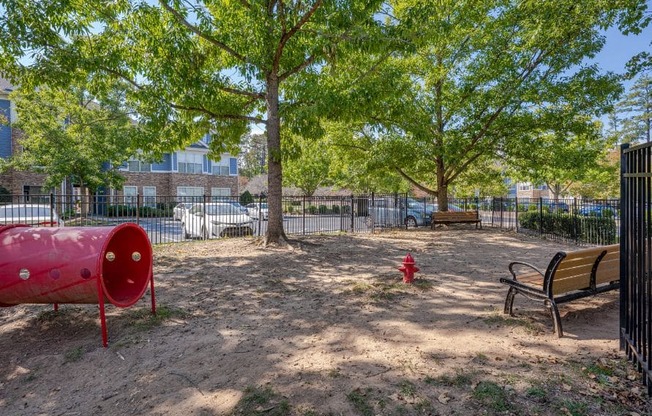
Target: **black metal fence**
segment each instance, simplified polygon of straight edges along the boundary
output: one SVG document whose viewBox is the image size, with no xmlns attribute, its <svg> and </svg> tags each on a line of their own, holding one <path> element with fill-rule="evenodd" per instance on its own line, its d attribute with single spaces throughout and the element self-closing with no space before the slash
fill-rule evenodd
<svg viewBox="0 0 652 416">
<path fill-rule="evenodd" d="M 622 206 L 621 237 L 620 330 L 621 349 L 625 350 L 628 358 L 643 375 L 643 382 L 648 388 L 648 394 L 652 394 L 652 299 L 652 281 L 651 277 L 652 257 L 652 188 L 652 142 L 636 146 L 623 145 L 621 157 L 621 184 Z"/>
<path fill-rule="evenodd" d="M 153 244 L 177 242 L 195 238 L 201 239 L 243 235 L 264 235 L 267 228 L 267 205 L 264 196 L 256 196 L 247 201 L 234 197 L 197 196 L 193 197 L 163 196 L 106 196 L 50 195 L 0 195 L 0 225 L 11 223 L 25 223 L 33 225 L 96 226 L 114 225 L 125 222 L 135 222 L 146 230 Z M 448 209 L 455 211 L 470 210 L 477 211 L 485 227 L 493 227 L 538 235 L 544 238 L 572 241 L 579 245 L 600 245 L 616 243 L 619 239 L 620 205 L 619 200 L 597 200 L 525 198 L 469 198 L 450 200 Z M 430 226 L 431 212 L 439 210 L 437 200 L 430 198 L 412 198 L 405 194 L 372 194 L 326 197 L 284 196 L 282 202 L 284 231 L 289 235 L 303 235 L 319 233 L 371 233 L 385 228 Z"/>
</svg>

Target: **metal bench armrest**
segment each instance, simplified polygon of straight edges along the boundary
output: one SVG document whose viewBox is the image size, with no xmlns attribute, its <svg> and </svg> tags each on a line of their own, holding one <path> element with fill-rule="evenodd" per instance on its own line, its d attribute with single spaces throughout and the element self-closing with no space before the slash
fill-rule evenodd
<svg viewBox="0 0 652 416">
<path fill-rule="evenodd" d="M 540 271 L 537 267 L 531 264 L 523 262 L 517 261 L 516 261 L 509 264 L 509 270 L 513 277 L 513 280 L 517 280 L 516 275 L 516 273 L 514 269 L 514 266 L 525 266 L 532 269 L 538 273 L 543 277 L 545 277 L 544 273 Z"/>
</svg>

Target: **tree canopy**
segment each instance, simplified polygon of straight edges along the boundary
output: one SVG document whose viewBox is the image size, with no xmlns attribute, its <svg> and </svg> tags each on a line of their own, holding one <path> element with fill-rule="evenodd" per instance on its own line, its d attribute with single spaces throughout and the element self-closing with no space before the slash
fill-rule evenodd
<svg viewBox="0 0 652 416">
<path fill-rule="evenodd" d="M 19 120 L 14 126 L 20 129 L 24 134 L 20 142 L 22 150 L 10 158 L 4 167 L 11 167 L 21 170 L 36 170 L 46 174 L 46 186 L 53 187 L 58 186 L 65 179 L 95 191 L 100 185 L 120 186 L 124 180 L 116 170 L 137 152 L 136 144 L 146 133 L 140 130 L 137 125 L 122 106 L 120 96 L 106 97 L 101 103 L 81 88 L 64 89 L 43 86 L 37 90 L 20 89 L 12 94 Z"/>
<path fill-rule="evenodd" d="M 495 167 L 497 159 L 516 161 L 546 154 L 548 144 L 562 148 L 571 141 L 592 137 L 593 119 L 610 109 L 621 90 L 618 77 L 584 61 L 598 54 L 604 43 L 603 29 L 617 25 L 622 32 L 637 32 L 648 20 L 646 0 L 558 0 L 554 2 L 495 0 L 321 0 L 299 1 L 250 0 L 237 2 L 225 0 L 120 0 L 114 1 L 0 0 L 0 69 L 25 85 L 84 83 L 93 95 L 105 97 L 119 85 L 124 93 L 120 99 L 135 112 L 139 126 L 158 135 L 145 135 L 140 148 L 155 154 L 184 147 L 208 133 L 212 134 L 211 149 L 216 155 L 226 151 L 236 153 L 241 138 L 254 123 L 266 129 L 269 218 L 266 242 L 277 242 L 283 235 L 281 196 L 284 161 L 291 161 L 295 134 L 301 137 L 304 156 L 317 157 L 321 147 L 312 141 L 328 132 L 327 142 L 341 152 L 329 164 L 337 183 L 353 183 L 360 188 L 404 189 L 409 184 L 438 197 L 440 209 L 446 210 L 449 189 L 457 182 L 479 179 L 484 167 Z M 372 177 L 352 181 L 353 176 L 373 172 Z M 324 127 L 323 119 L 337 119 L 337 123 Z"/>
<path fill-rule="evenodd" d="M 314 0 L 285 2 L 254 0 L 235 2 L 225 0 L 184 2 L 161 0 L 156 4 L 142 0 L 106 2 L 99 0 L 81 2 L 0 0 L 5 12 L 0 19 L 0 44 L 3 66 L 8 73 L 22 76 L 22 82 L 63 81 L 78 77 L 90 79 L 91 91 L 105 90 L 118 80 L 131 86 L 124 98 L 136 108 L 141 125 L 159 132 L 160 139 L 146 145 L 146 151 L 163 151 L 182 147 L 211 132 L 211 150 L 218 155 L 226 150 L 236 153 L 239 140 L 252 123 L 263 125 L 266 131 L 268 153 L 269 215 L 266 242 L 277 242 L 283 234 L 281 195 L 282 172 L 281 124 L 307 132 L 314 126 L 306 121 L 305 105 L 294 100 L 293 90 L 305 88 L 299 77 L 307 74 L 313 77 L 333 57 L 340 43 L 372 36 L 378 23 L 373 17 L 381 3 L 377 0 L 355 1 Z M 23 59 L 28 56 L 33 58 L 25 69 Z"/>
<path fill-rule="evenodd" d="M 518 149 L 538 132 L 560 139 L 562 147 L 569 136 L 582 137 L 593 129 L 593 120 L 611 107 L 621 91 L 619 79 L 615 74 L 601 73 L 598 67 L 584 64 L 585 59 L 595 56 L 605 44 L 601 29 L 617 24 L 622 30 L 637 30 L 643 19 L 646 2 L 637 0 L 614 2 L 588 0 L 545 2 L 466 1 L 419 1 L 402 0 L 393 2 L 393 17 L 406 46 L 399 55 L 393 54 L 382 63 L 383 78 L 367 78 L 350 90 L 361 91 L 381 91 L 389 84 L 395 88 L 393 95 L 387 95 L 381 105 L 370 103 L 361 117 L 363 127 L 350 135 L 350 143 L 358 148 L 365 148 L 369 159 L 376 160 L 420 189 L 438 197 L 440 209 L 446 209 L 448 188 L 476 165 L 483 165 L 502 158 L 513 158 L 520 154 Z M 546 152 L 542 142 L 533 152 Z"/>
</svg>

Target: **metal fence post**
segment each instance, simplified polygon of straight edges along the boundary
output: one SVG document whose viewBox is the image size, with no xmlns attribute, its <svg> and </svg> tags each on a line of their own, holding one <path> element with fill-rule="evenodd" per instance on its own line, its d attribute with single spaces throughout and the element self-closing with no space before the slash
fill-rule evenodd
<svg viewBox="0 0 652 416">
<path fill-rule="evenodd" d="M 140 195 L 137 191 L 136 200 L 136 224 L 140 225 L 140 209 L 141 203 L 140 199 Z"/>
<path fill-rule="evenodd" d="M 261 234 L 261 222 L 263 221 L 262 206 L 262 194 L 263 193 L 259 194 L 258 213 L 258 236 L 262 235 Z"/>
<path fill-rule="evenodd" d="M 341 232 L 344 231 L 343 223 L 344 213 L 344 197 L 341 196 L 340 199 L 340 207 L 339 211 L 340 215 L 340 230 Z"/>
<path fill-rule="evenodd" d="M 355 229 L 354 210 L 354 196 L 352 193 L 350 197 L 351 201 L 351 232 L 354 233 L 355 233 Z"/>
<path fill-rule="evenodd" d="M 201 227 L 202 235 L 202 239 L 205 240 L 207 239 L 206 230 L 206 223 L 205 225 L 206 219 L 206 207 L 208 196 L 208 195 L 204 193 L 203 195 L 202 202 L 202 210 L 203 216 L 201 217 L 202 219 L 203 227 Z"/>
<path fill-rule="evenodd" d="M 543 214 L 542 210 L 543 206 L 542 197 L 539 197 L 538 207 L 539 209 L 539 220 L 540 236 L 544 235 L 543 234 Z"/>
<path fill-rule="evenodd" d="M 55 207 L 54 198 L 54 194 L 52 193 L 50 193 L 50 226 L 51 224 L 51 227 L 54 222 L 54 213 Z M 59 226 L 59 224 L 56 225 Z"/>
<path fill-rule="evenodd" d="M 305 235 L 306 231 L 306 197 L 305 194 L 302 198 L 302 209 L 303 212 L 302 217 L 302 235 Z"/>
<path fill-rule="evenodd" d="M 577 199 L 575 196 L 573 199 L 573 231 L 575 235 L 575 243 L 578 244 L 580 237 L 579 221 L 577 209 Z"/>
<path fill-rule="evenodd" d="M 514 210 L 515 222 L 515 229 L 518 234 L 519 228 L 519 209 L 518 198 L 519 197 L 515 196 L 515 200 L 514 204 L 515 208 Z"/>
<path fill-rule="evenodd" d="M 628 223 L 630 214 L 627 204 L 630 198 L 629 182 L 625 179 L 625 174 L 628 173 L 628 159 L 625 152 L 631 145 L 626 143 L 621 145 L 620 168 L 620 212 L 620 275 L 620 288 L 619 292 L 620 298 L 619 306 L 620 308 L 620 328 L 619 332 L 620 350 L 626 350 L 627 344 L 625 337 L 625 333 L 628 329 L 627 320 L 627 312 L 629 305 L 629 284 L 630 280 L 629 271 L 629 260 L 626 249 L 629 248 L 630 239 L 629 236 L 629 225 Z M 630 351 L 626 351 L 628 355 Z"/>
</svg>

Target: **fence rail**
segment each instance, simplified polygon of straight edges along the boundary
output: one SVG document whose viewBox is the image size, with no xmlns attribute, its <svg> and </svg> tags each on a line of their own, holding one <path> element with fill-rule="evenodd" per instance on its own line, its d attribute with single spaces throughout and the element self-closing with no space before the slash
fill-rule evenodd
<svg viewBox="0 0 652 416">
<path fill-rule="evenodd" d="M 201 239 L 243 235 L 264 235 L 267 228 L 267 205 L 264 196 L 254 196 L 253 200 L 242 201 L 237 197 L 196 196 L 192 197 L 166 196 L 123 196 L 118 199 L 101 196 L 47 195 L 0 195 L 0 224 L 25 223 L 33 225 L 80 226 L 108 226 L 126 222 L 135 222 L 146 230 L 153 244 L 177 242 L 195 238 Z M 518 198 L 468 198 L 464 199 L 450 199 L 448 209 L 455 211 L 470 210 L 477 211 L 485 227 L 515 230 L 524 233 L 535 234 L 545 238 L 572 241 L 581 245 L 594 245 L 611 244 L 619 240 L 619 200 L 593 200 L 563 199 L 555 200 Z M 439 210 L 437 201 L 431 198 L 412 198 L 405 194 L 372 194 L 326 197 L 284 196 L 282 200 L 284 229 L 287 235 L 303 235 L 319 233 L 370 233 L 386 228 L 430 226 L 431 212 Z"/>
</svg>

